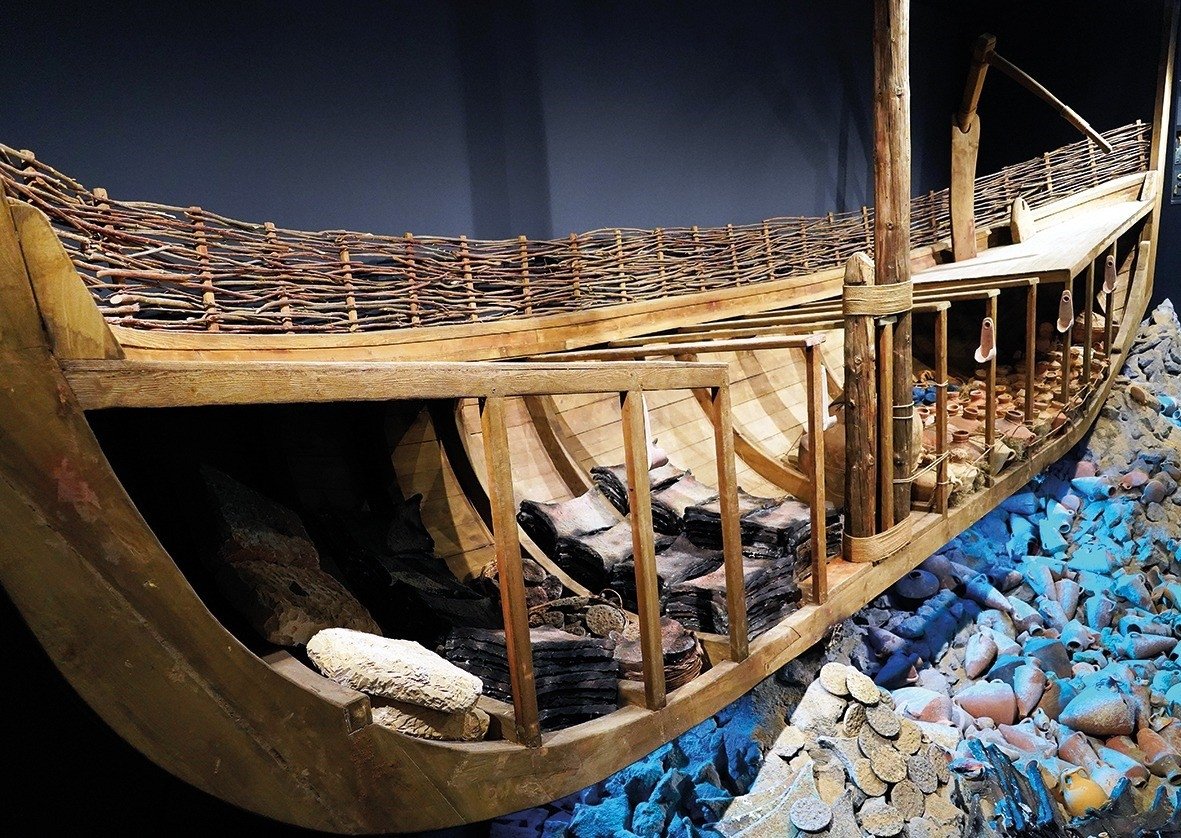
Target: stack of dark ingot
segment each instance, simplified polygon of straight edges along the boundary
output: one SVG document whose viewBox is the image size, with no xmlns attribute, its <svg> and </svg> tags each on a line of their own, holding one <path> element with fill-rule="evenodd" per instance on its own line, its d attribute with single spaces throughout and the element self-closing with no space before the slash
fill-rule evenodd
<svg viewBox="0 0 1181 838">
<path fill-rule="evenodd" d="M 257 633 L 270 642 L 282 646 L 303 646 L 320 630 L 339 626 L 380 635 L 381 630 L 368 612 L 339 581 L 320 567 L 320 558 L 298 515 L 219 471 L 203 467 L 201 474 L 212 502 L 217 549 L 211 559 L 218 587 L 235 610 L 241 613 Z"/>
<path fill-rule="evenodd" d="M 810 510 L 807 504 L 793 498 L 768 499 L 755 497 L 739 491 L 740 530 L 744 557 L 758 560 L 775 560 L 785 555 L 791 558 L 797 583 L 810 577 L 812 564 Z M 720 506 L 716 498 L 707 503 L 688 507 L 684 513 L 685 533 L 697 544 L 706 549 L 720 549 L 722 544 Z M 831 503 L 826 508 L 826 551 L 830 555 L 840 551 L 843 533 L 842 517 Z"/>
<path fill-rule="evenodd" d="M 702 672 L 703 662 L 698 639 L 678 621 L 665 617 L 661 620 L 661 634 L 666 690 L 672 691 L 687 683 Z M 621 666 L 623 678 L 635 681 L 643 681 L 643 659 L 637 631 L 631 630 L 618 639 L 615 655 Z"/>
<path fill-rule="evenodd" d="M 543 730 L 551 730 L 582 722 L 613 711 L 617 708 L 619 666 L 614 656 L 616 641 L 608 637 L 580 636 L 547 625 L 530 630 L 532 659 L 540 722 Z M 443 652 L 447 659 L 481 679 L 486 695 L 504 702 L 511 702 L 512 696 L 504 632 L 479 629 L 455 629 L 448 635 Z"/>
<path fill-rule="evenodd" d="M 650 471 L 659 595 L 670 615 L 693 629 L 723 632 L 728 628 L 722 554 L 722 525 L 717 491 L 697 481 L 692 474 L 661 460 Z M 595 487 L 577 499 L 558 503 L 523 502 L 517 519 L 538 544 L 570 575 L 593 590 L 612 589 L 618 593 L 626 607 L 635 609 L 634 559 L 625 467 L 615 466 L 592 469 Z M 760 498 L 738 491 L 750 632 L 756 636 L 798 606 L 801 596 L 798 582 L 811 574 L 810 513 L 807 505 L 791 498 Z M 829 550 L 839 549 L 842 533 L 840 516 L 831 506 L 827 517 Z"/>
</svg>

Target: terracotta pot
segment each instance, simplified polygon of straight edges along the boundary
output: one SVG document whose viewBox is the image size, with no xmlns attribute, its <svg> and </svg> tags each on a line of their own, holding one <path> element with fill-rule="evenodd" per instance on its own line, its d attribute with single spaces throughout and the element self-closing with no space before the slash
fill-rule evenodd
<svg viewBox="0 0 1181 838">
<path fill-rule="evenodd" d="M 1091 809 L 1099 809 L 1107 802 L 1108 796 L 1100 785 L 1088 777 L 1085 769 L 1077 768 L 1066 771 L 1061 775 L 1060 782 L 1064 802 L 1067 809 L 1073 816 L 1081 816 Z"/>
<path fill-rule="evenodd" d="M 967 442 L 970 438 L 970 433 L 965 429 L 957 428 L 953 430 L 952 436 L 953 442 L 962 443 Z"/>
<path fill-rule="evenodd" d="M 1019 409 L 1008 409 L 1003 416 L 1011 422 L 1019 424 L 1024 421 L 1024 411 Z"/>
<path fill-rule="evenodd" d="M 1135 715 L 1132 704 L 1111 685 L 1098 684 L 1085 688 L 1065 707 L 1059 717 L 1061 723 L 1075 730 L 1103 738 L 1120 735 L 1129 735 L 1134 731 Z"/>
<path fill-rule="evenodd" d="M 1153 773 L 1164 777 L 1169 767 L 1167 761 L 1172 759 L 1175 764 L 1177 755 L 1171 746 L 1164 738 L 1149 727 L 1141 727 L 1136 736 L 1136 745 L 1144 757 L 1145 763 Z"/>
<path fill-rule="evenodd" d="M 1087 735 L 1079 731 L 1072 729 L 1061 723 L 1056 729 L 1055 734 L 1059 746 L 1058 755 L 1062 758 L 1076 765 L 1085 767 L 1098 763 L 1099 759 Z"/>
<path fill-rule="evenodd" d="M 1098 756 L 1122 776 L 1127 778 L 1133 785 L 1139 787 L 1147 783 L 1150 773 L 1148 769 L 1139 761 L 1121 752 L 1105 746 L 1098 748 Z"/>
<path fill-rule="evenodd" d="M 1047 685 L 1047 680 L 1044 672 L 1037 666 L 1033 664 L 1024 664 L 1015 670 L 1013 676 L 1013 686 L 1017 704 L 1018 714 L 1023 717 L 1028 716 L 1037 708 Z"/>
<path fill-rule="evenodd" d="M 950 402 L 947 406 L 948 417 L 959 416 L 962 410 L 962 406 L 957 402 Z"/>
<path fill-rule="evenodd" d="M 962 708 L 976 718 L 988 718 L 997 724 L 1010 724 L 1014 723 L 1017 707 L 1015 694 L 1011 685 L 999 680 L 977 682 L 955 694 L 953 700 Z"/>
<path fill-rule="evenodd" d="M 986 632 L 979 632 L 972 635 L 967 642 L 964 653 L 964 669 L 969 678 L 976 679 L 983 675 L 997 657 L 997 645 L 991 634 Z"/>
<path fill-rule="evenodd" d="M 1061 605 L 1068 619 L 1074 619 L 1081 594 L 1081 586 L 1073 580 L 1064 578 L 1053 584 L 1058 601 Z"/>
</svg>

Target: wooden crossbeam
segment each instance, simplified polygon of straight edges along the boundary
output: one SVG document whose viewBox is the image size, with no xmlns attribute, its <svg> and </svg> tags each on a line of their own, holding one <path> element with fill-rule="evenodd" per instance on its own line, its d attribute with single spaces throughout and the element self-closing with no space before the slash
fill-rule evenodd
<svg viewBox="0 0 1181 838">
<path fill-rule="evenodd" d="M 469 397 L 615 393 L 631 389 L 705 388 L 719 386 L 728 379 L 726 364 L 666 361 L 577 363 L 395 362 L 168 362 L 78 361 L 62 363 L 64 373 L 83 409 L 355 401 L 388 401 L 404 399 L 445 399 Z"/>
</svg>

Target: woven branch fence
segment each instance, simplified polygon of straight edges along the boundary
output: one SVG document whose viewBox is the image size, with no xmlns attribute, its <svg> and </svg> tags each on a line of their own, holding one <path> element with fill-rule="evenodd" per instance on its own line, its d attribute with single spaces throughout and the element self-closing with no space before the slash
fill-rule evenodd
<svg viewBox="0 0 1181 838">
<path fill-rule="evenodd" d="M 855 251 L 872 249 L 873 209 L 818 217 L 774 218 L 755 224 L 717 228 L 605 229 L 552 240 L 481 240 L 411 235 L 396 237 L 341 231 L 303 232 L 225 218 L 201 209 L 110 199 L 102 189 L 91 190 L 37 160 L 32 153 L 0 146 L 0 174 L 7 192 L 45 212 L 107 321 L 124 327 L 191 332 L 264 333 L 343 333 L 445 325 L 557 314 L 787 278 L 841 266 Z M 1102 182 L 1148 169 L 1149 126 L 1139 122 L 1105 133 L 1115 150 L 1105 154 L 1087 139 L 976 180 L 976 224 L 987 227 L 1007 221 L 1012 201 L 1020 195 L 1034 208 Z M 913 199 L 911 238 L 916 248 L 950 236 L 948 193 L 946 189 Z"/>
</svg>

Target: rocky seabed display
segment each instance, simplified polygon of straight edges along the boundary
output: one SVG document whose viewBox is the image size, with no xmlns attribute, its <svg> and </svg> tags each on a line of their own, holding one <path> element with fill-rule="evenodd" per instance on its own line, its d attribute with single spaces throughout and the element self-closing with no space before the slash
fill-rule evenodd
<svg viewBox="0 0 1181 838">
<path fill-rule="evenodd" d="M 799 836 L 1157 836 L 1181 834 L 1181 414 L 1181 325 L 1167 302 L 1146 321 L 1092 433 L 1082 447 L 1035 479 L 835 631 L 826 647 L 807 653 L 726 710 L 611 778 L 566 799 L 493 822 L 493 836 Z"/>
</svg>

